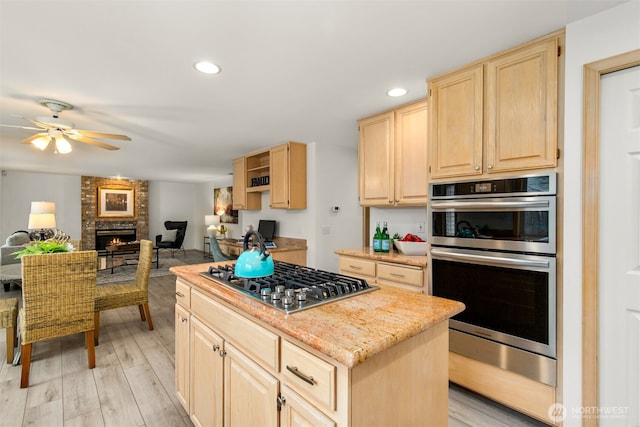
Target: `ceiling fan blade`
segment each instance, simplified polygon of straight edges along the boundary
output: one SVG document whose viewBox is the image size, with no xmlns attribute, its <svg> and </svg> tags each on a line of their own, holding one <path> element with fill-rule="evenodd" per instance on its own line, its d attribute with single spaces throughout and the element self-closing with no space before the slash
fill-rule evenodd
<svg viewBox="0 0 640 427">
<path fill-rule="evenodd" d="M 41 128 L 37 128 L 25 126 L 14 125 L 10 125 L 0 124 L 0 128 L 1 127 L 18 128 L 28 130 L 37 130 L 39 131 L 43 129 Z"/>
<path fill-rule="evenodd" d="M 32 119 L 28 119 L 28 121 L 29 121 L 36 125 L 40 129 L 55 129 L 56 127 L 39 121 Z"/>
<path fill-rule="evenodd" d="M 88 131 L 86 130 L 76 130 L 76 132 L 78 132 L 87 137 L 98 138 L 111 139 L 124 140 L 131 141 L 131 138 L 125 135 L 108 133 Z"/>
<path fill-rule="evenodd" d="M 112 150 L 119 150 L 120 148 L 116 146 L 111 145 L 92 139 L 88 137 L 80 136 L 70 136 L 71 139 L 77 141 L 100 147 L 105 149 Z"/>
<path fill-rule="evenodd" d="M 46 133 L 39 133 L 24 139 L 25 140 L 21 141 L 21 144 L 27 144 L 31 143 L 35 140 L 41 137 L 48 137 L 48 134 Z"/>
</svg>

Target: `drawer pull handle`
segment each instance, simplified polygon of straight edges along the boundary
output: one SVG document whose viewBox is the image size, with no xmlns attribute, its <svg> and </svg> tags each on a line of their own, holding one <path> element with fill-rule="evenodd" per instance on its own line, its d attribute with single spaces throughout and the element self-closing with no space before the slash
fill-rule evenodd
<svg viewBox="0 0 640 427">
<path fill-rule="evenodd" d="M 299 378 L 311 385 L 317 384 L 313 377 L 309 376 L 306 375 L 300 372 L 296 366 L 291 366 L 287 365 L 286 367 L 288 371 L 289 371 Z"/>
<path fill-rule="evenodd" d="M 390 275 L 396 277 L 404 278 L 406 276 L 403 274 L 395 273 L 391 272 Z"/>
<path fill-rule="evenodd" d="M 175 292 L 175 293 L 177 296 L 181 298 L 185 296 L 185 295 L 178 291 Z"/>
<path fill-rule="evenodd" d="M 362 269 L 362 267 L 361 266 L 349 265 L 350 268 L 358 270 Z"/>
</svg>

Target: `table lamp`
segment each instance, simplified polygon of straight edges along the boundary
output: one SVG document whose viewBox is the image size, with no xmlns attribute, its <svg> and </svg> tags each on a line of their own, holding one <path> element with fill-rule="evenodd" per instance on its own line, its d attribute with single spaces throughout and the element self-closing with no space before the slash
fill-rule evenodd
<svg viewBox="0 0 640 427">
<path fill-rule="evenodd" d="M 40 240 L 45 240 L 46 229 L 56 228 L 55 211 L 55 202 L 46 202 L 31 202 L 31 211 L 29 215 L 29 219 L 28 228 L 34 230 L 39 230 Z"/>
<path fill-rule="evenodd" d="M 217 215 L 205 215 L 205 223 L 208 227 L 207 232 L 209 236 L 214 236 L 218 230 L 218 228 L 217 228 L 220 224 L 220 217 Z"/>
</svg>

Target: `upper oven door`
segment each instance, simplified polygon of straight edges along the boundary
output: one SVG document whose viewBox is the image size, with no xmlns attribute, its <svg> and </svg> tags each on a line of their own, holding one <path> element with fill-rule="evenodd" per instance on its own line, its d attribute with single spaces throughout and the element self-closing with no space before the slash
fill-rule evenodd
<svg viewBox="0 0 640 427">
<path fill-rule="evenodd" d="M 516 197 L 465 199 L 433 200 L 428 204 L 428 230 L 427 239 L 432 245 L 437 245 L 552 254 L 556 254 L 556 196 L 536 196 L 534 197 Z"/>
</svg>

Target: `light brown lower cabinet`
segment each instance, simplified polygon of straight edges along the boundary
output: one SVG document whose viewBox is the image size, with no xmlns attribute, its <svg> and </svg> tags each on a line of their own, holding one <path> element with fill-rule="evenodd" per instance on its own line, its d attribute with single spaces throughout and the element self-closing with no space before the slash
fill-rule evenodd
<svg viewBox="0 0 640 427">
<path fill-rule="evenodd" d="M 195 425 L 202 427 L 268 426 L 301 427 L 417 425 L 446 426 L 448 417 L 447 372 L 448 324 L 444 321 L 350 368 L 219 300 L 215 297 L 179 278 L 176 283 L 176 394 Z"/>
<path fill-rule="evenodd" d="M 190 338 L 190 361 L 189 365 L 190 371 L 190 388 L 189 415 L 194 425 L 199 427 L 210 426 L 222 426 L 223 418 L 223 359 L 220 352 L 225 350 L 222 338 L 195 317 L 191 319 Z"/>
<path fill-rule="evenodd" d="M 226 343 L 223 351 L 224 363 L 224 426 L 253 426 L 278 427 L 278 414 L 277 403 L 279 391 L 279 381 L 268 372 L 231 344 Z M 199 375 L 195 371 L 193 375 Z"/>
<path fill-rule="evenodd" d="M 409 291 L 426 293 L 425 286 L 427 282 L 427 268 L 425 267 L 380 261 L 364 258 L 340 255 L 339 258 L 339 272 L 343 274 L 358 277 L 366 280 L 370 284 L 389 286 Z"/>
<path fill-rule="evenodd" d="M 282 385 L 282 396 L 286 396 L 281 404 L 281 426 L 292 427 L 304 427 L 308 426 L 329 427 L 335 427 L 336 423 L 306 401 L 286 386 Z"/>
</svg>

